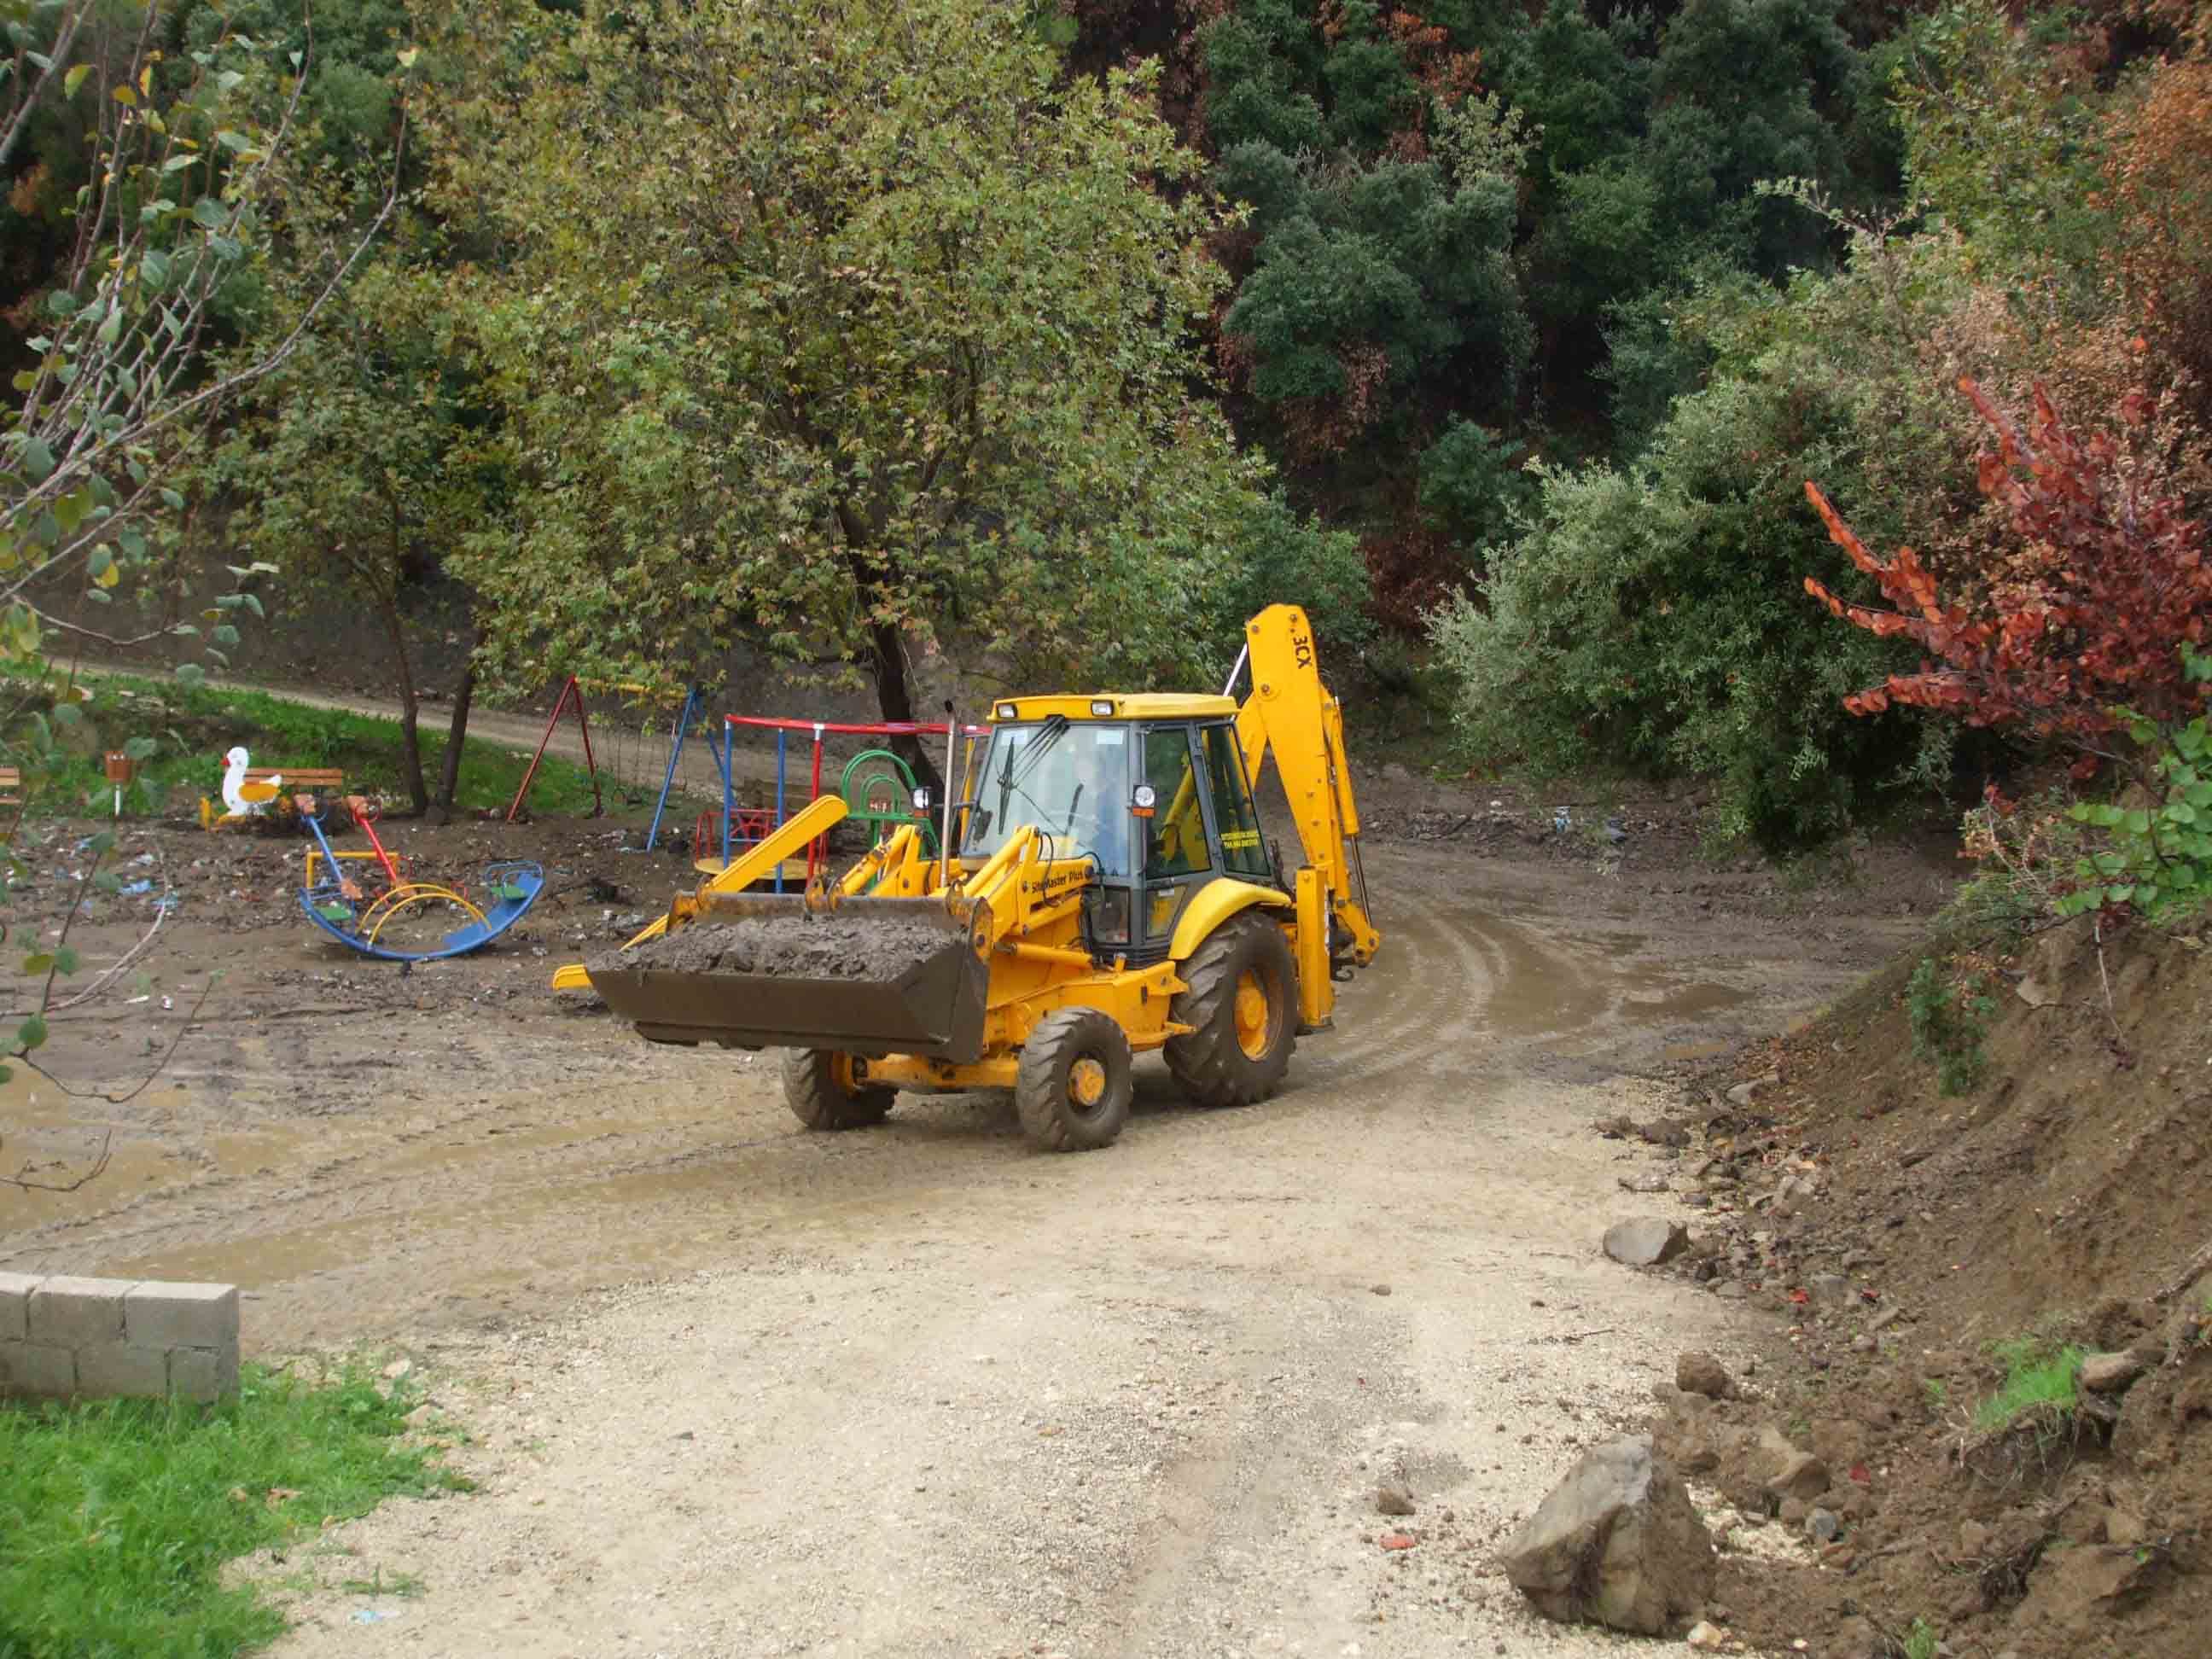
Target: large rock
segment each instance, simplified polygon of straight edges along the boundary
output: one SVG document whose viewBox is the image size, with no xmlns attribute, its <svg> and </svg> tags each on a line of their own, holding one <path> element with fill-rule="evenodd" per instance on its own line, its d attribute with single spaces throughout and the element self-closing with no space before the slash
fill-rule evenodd
<svg viewBox="0 0 2212 1659">
<path fill-rule="evenodd" d="M 1617 1261 L 1634 1267 L 1656 1266 L 1671 1260 L 1688 1247 L 1689 1237 L 1686 1226 L 1662 1218 L 1645 1217 L 1620 1223 L 1608 1229 L 1603 1238 L 1604 1253 Z"/>
<path fill-rule="evenodd" d="M 2129 1387 L 2146 1370 L 2146 1357 L 2131 1351 L 2091 1354 L 2082 1360 L 2078 1378 L 2081 1388 L 2094 1393 L 2118 1393 Z"/>
<path fill-rule="evenodd" d="M 1683 1392 L 1698 1395 L 1715 1400 L 1727 1399 L 1735 1392 L 1733 1382 L 1719 1360 L 1707 1352 L 1693 1351 L 1681 1353 L 1677 1359 L 1676 1387 Z"/>
<path fill-rule="evenodd" d="M 1662 1635 L 1696 1613 L 1712 1592 L 1716 1571 L 1714 1547 L 1677 1474 L 1656 1455 L 1650 1437 L 1638 1436 L 1608 1443 L 1588 1452 L 1506 1544 L 1500 1559 L 1508 1577 L 1543 1616 L 1565 1622 L 1593 1622 L 1637 1634 Z"/>
</svg>

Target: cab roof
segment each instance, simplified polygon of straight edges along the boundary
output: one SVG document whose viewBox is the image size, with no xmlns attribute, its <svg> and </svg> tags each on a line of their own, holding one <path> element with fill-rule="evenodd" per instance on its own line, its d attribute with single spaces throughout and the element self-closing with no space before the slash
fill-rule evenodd
<svg viewBox="0 0 2212 1659">
<path fill-rule="evenodd" d="M 1067 695 L 1014 696 L 994 700 L 988 717 L 998 723 L 1036 721 L 1060 714 L 1072 722 L 1121 720 L 1214 719 L 1234 717 L 1240 711 L 1237 701 L 1226 696 L 1161 693 L 1118 694 L 1097 693 L 1086 696 Z"/>
</svg>

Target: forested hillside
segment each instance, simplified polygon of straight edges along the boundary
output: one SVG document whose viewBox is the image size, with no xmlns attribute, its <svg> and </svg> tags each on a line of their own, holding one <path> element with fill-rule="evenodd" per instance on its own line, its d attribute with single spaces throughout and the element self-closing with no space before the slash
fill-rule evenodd
<svg viewBox="0 0 2212 1659">
<path fill-rule="evenodd" d="M 240 0 L 161 5 L 12 0 L 0 255 L 19 404 L 6 450 L 7 656 L 24 668 L 169 625 L 162 595 L 213 556 L 240 574 L 202 638 L 228 661 L 269 583 L 318 586 L 382 618 L 406 696 L 410 592 L 434 574 L 470 586 L 481 674 L 522 685 L 562 669 L 677 678 L 730 641 L 866 678 L 896 718 L 932 653 L 1018 680 L 1181 683 L 1219 674 L 1249 606 L 1297 599 L 1378 693 L 1448 700 L 1463 763 L 1687 775 L 1710 782 L 1717 833 L 1802 845 L 1901 799 L 1973 795 L 2071 726 L 2015 685 L 2024 664 L 2075 664 L 2077 696 L 2112 653 L 2061 601 L 2100 571 L 2103 615 L 2178 680 L 2177 718 L 2203 706 L 2178 650 L 2204 640 L 2204 605 L 2166 603 L 2201 538 L 2212 314 L 2212 75 L 2202 13 L 2185 0 L 2065 8 L 1707 0 L 1650 8 L 1433 0 L 1419 11 L 1359 0 L 828 0 L 796 9 L 752 0 Z M 2069 501 L 2115 503 L 2115 538 L 2057 537 L 2021 504 L 2038 385 L 2083 447 Z M 1885 601 L 1875 569 L 1900 544 L 1916 550 L 1907 611 L 1948 619 L 1929 638 L 1849 610 Z M 1847 699 L 1927 659 L 1954 676 L 1942 696 Z M 1807 499 L 1811 482 L 1859 538 L 1858 559 Z M 2152 503 L 2180 538 L 2135 537 Z M 2004 651 L 1958 654 L 1978 626 Z"/>
</svg>

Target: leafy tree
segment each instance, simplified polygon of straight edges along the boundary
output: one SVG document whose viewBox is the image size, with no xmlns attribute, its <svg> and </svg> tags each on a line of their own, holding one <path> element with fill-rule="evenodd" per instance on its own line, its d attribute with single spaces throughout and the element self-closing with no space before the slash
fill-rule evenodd
<svg viewBox="0 0 2212 1659">
<path fill-rule="evenodd" d="M 1382 161 L 1367 167 L 1342 167 L 1308 176 L 1302 189 L 1285 185 L 1256 223 L 1263 233 L 1254 269 L 1222 321 L 1232 356 L 1260 400 L 1282 408 L 1295 445 L 1308 454 L 1337 452 L 1382 418 L 1395 398 L 1448 384 L 1483 388 L 1481 409 L 1506 410 L 1533 340 L 1507 259 L 1515 210 L 1511 181 L 1494 174 L 1457 178 L 1442 163 Z"/>
<path fill-rule="evenodd" d="M 1194 333 L 1220 282 L 1196 245 L 1216 222 L 1187 183 L 1197 165 L 1148 107 L 1152 71 L 1063 82 L 1057 58 L 1008 9 L 983 0 L 834 0 L 801 16 L 762 0 L 592 3 L 573 24 L 515 8 L 494 31 L 473 11 L 477 95 L 448 112 L 453 157 L 441 199 L 484 214 L 506 240 L 506 264 L 477 280 L 466 325 L 504 424 L 495 453 L 513 493 L 514 526 L 463 538 L 454 558 L 483 600 L 486 662 L 511 677 L 575 669 L 690 673 L 714 646 L 742 634 L 798 662 L 865 671 L 887 720 L 915 718 L 915 667 L 946 624 L 1012 671 L 1086 665 L 1146 679 L 1227 661 L 1192 625 L 1235 578 L 1234 541 L 1267 503 L 1265 467 L 1236 454 L 1217 410 L 1194 395 Z"/>
<path fill-rule="evenodd" d="M 2057 50 L 1990 0 L 1960 0 L 1936 9 L 1906 32 L 1893 76 L 1893 96 L 1905 136 L 1907 183 L 1998 270 L 2056 279 L 2075 306 L 2095 307 L 2101 282 L 2100 249 L 2112 236 L 2113 221 L 2102 189 L 2107 138 L 2094 86 L 2070 50 Z"/>
<path fill-rule="evenodd" d="M 271 64 L 260 43 L 234 33 L 191 52 L 172 95 L 157 79 L 159 8 L 100 7 L 88 0 L 23 9 L 14 22 L 23 64 L 39 64 L 37 82 L 0 131 L 0 144 L 21 140 L 30 110 L 55 97 L 83 108 L 96 164 L 76 202 L 73 249 L 43 294 L 0 450 L 0 665 L 39 672 L 51 629 L 118 644 L 128 639 L 60 616 L 63 605 L 111 605 L 154 569 L 159 536 L 184 503 L 167 477 L 204 422 L 228 398 L 287 359 L 301 338 L 297 326 L 210 374 L 205 362 L 218 307 L 270 245 L 268 205 L 281 179 L 280 157 L 293 135 L 300 94 L 296 61 Z M 388 193 L 362 230 L 331 248 L 301 320 L 327 299 L 380 229 L 394 203 Z M 227 611 L 258 608 L 251 593 L 234 592 L 217 600 L 217 624 L 228 630 Z M 22 44 L 27 29 L 49 43 L 41 53 Z"/>
<path fill-rule="evenodd" d="M 1834 542 L 1880 586 L 1887 607 L 1844 601 L 1820 577 L 1806 576 L 1803 586 L 1836 617 L 1876 637 L 1911 640 L 1927 659 L 1917 672 L 1893 674 L 1845 699 L 1850 713 L 1873 716 L 1898 702 L 1937 711 L 1974 726 L 2017 724 L 2080 749 L 2090 763 L 2122 757 L 2106 740 L 2142 722 L 2168 733 L 2205 713 L 2208 688 L 2184 660 L 2184 647 L 2202 650 L 2212 638 L 2212 573 L 2202 522 L 2190 517 L 2153 468 L 2127 465 L 2127 449 L 2112 432 L 2085 434 L 2067 425 L 2039 385 L 2031 429 L 2025 432 L 1970 379 L 1959 385 L 1996 439 L 1978 459 L 1978 487 L 2002 507 L 2028 555 L 2019 580 L 1978 606 L 1942 603 L 1935 577 L 1909 546 L 1885 561 L 1872 554 L 1812 481 L 1804 489 Z M 2134 397 L 2116 411 L 2122 432 L 2148 424 L 2148 401 Z"/>
<path fill-rule="evenodd" d="M 1472 755 L 1492 763 L 1521 761 L 1544 773 L 1607 765 L 1715 779 L 1714 830 L 1784 847 L 1829 835 L 1904 769 L 1923 782 L 1942 780 L 1944 738 L 1901 720 L 1861 724 L 1843 714 L 1839 697 L 1875 673 L 1900 665 L 1894 647 L 1865 635 L 1838 642 L 1793 595 L 1806 560 L 1841 567 L 1809 514 L 1790 511 L 1799 457 L 1814 454 L 1849 474 L 1856 445 L 1848 408 L 1820 387 L 1778 369 L 1772 378 L 1732 380 L 1684 402 L 1632 469 L 1540 470 L 1540 495 L 1519 539 L 1492 552 L 1491 568 L 1474 590 L 1435 613 L 1431 638 L 1460 684 L 1457 726 Z"/>
<path fill-rule="evenodd" d="M 228 537 L 258 558 L 282 566 L 302 603 L 370 611 L 384 630 L 400 717 L 404 780 L 418 813 L 432 805 L 418 744 L 418 690 L 405 605 L 410 587 L 435 567 L 438 540 L 455 524 L 484 525 L 489 514 L 466 459 L 472 430 L 465 371 L 450 349 L 451 315 L 443 277 L 390 252 L 363 265 L 343 293 L 313 319 L 303 348 L 251 389 L 207 470 L 209 483 L 238 501 Z M 450 769 L 437 804 L 450 811 L 454 778 Z"/>
</svg>

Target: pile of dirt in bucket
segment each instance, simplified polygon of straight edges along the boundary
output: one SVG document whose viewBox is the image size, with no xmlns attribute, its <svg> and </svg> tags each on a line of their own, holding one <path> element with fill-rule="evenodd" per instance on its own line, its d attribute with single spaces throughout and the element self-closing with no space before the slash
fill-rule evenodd
<svg viewBox="0 0 2212 1659">
<path fill-rule="evenodd" d="M 943 927 L 915 916 L 869 917 L 846 911 L 826 918 L 803 914 L 722 923 L 694 922 L 629 950 L 611 954 L 591 964 L 595 971 L 645 969 L 695 974 L 850 980 L 896 980 L 961 938 Z"/>
</svg>

